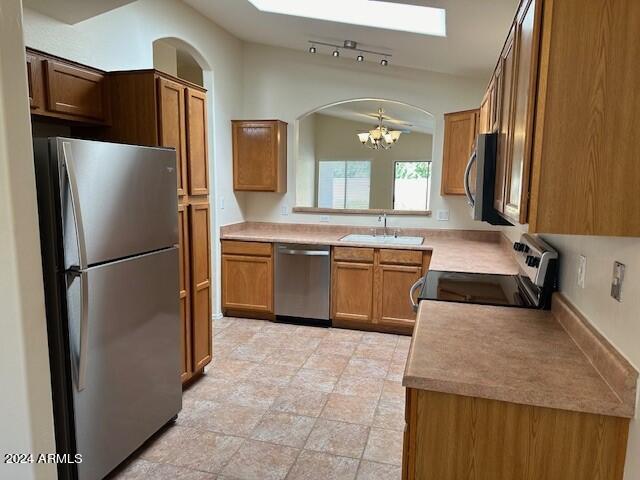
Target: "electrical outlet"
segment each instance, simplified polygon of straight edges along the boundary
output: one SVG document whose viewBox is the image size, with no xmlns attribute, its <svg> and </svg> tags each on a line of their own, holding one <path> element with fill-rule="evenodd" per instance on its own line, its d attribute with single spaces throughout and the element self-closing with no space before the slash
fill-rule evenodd
<svg viewBox="0 0 640 480">
<path fill-rule="evenodd" d="M 329 216 L 323 216 L 325 215 L 321 216 L 320 217 L 319 221 L 322 223 L 329 223 L 330 219 Z"/>
<path fill-rule="evenodd" d="M 586 275 L 587 259 L 585 255 L 580 255 L 578 259 L 577 282 L 578 287 L 584 289 L 585 287 Z"/>
<path fill-rule="evenodd" d="M 282 205 L 281 208 L 281 215 L 283 216 L 287 216 L 289 213 L 289 209 L 287 205 Z"/>
<path fill-rule="evenodd" d="M 449 210 L 438 210 L 437 213 L 437 220 L 440 221 L 449 221 Z"/>
<path fill-rule="evenodd" d="M 620 303 L 621 301 L 621 296 L 625 273 L 626 266 L 620 262 L 614 261 L 613 272 L 611 287 L 611 296 Z"/>
</svg>

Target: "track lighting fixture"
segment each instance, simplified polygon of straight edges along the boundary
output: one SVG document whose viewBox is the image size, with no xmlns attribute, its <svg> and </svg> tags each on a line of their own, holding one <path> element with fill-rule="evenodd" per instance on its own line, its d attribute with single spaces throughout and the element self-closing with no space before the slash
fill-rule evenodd
<svg viewBox="0 0 640 480">
<path fill-rule="evenodd" d="M 370 50 L 360 48 L 358 42 L 351 40 L 346 40 L 341 44 L 330 43 L 314 40 L 309 40 L 310 47 L 308 48 L 309 53 L 314 54 L 318 52 L 317 46 L 324 46 L 333 48 L 331 55 L 335 58 L 341 57 L 341 50 L 352 51 L 358 55 L 354 57 L 357 62 L 364 62 L 365 60 L 364 54 L 370 54 L 376 57 L 382 58 L 380 62 L 380 66 L 387 66 L 392 55 L 389 53 Z"/>
</svg>

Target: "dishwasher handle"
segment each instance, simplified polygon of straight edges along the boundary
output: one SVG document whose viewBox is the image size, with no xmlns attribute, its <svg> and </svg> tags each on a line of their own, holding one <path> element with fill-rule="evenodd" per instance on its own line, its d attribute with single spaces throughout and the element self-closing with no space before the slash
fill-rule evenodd
<svg viewBox="0 0 640 480">
<path fill-rule="evenodd" d="M 278 253 L 289 255 L 312 256 L 329 256 L 329 250 L 306 250 L 286 248 L 281 246 L 278 250 Z"/>
</svg>

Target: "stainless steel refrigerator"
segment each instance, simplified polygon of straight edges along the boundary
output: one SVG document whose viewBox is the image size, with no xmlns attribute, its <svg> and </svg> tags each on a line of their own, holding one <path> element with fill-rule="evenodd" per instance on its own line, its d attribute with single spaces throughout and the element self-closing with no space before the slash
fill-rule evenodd
<svg viewBox="0 0 640 480">
<path fill-rule="evenodd" d="M 82 463 L 59 464 L 59 477 L 91 480 L 103 478 L 181 410 L 180 337 L 178 282 L 176 159 L 175 150 L 61 138 L 35 139 L 34 145 L 52 383 L 57 453 L 82 454 Z"/>
</svg>

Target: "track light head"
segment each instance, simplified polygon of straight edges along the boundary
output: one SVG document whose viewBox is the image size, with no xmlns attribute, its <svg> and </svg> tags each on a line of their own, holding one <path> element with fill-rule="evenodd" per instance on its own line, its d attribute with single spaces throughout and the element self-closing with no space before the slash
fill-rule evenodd
<svg viewBox="0 0 640 480">
<path fill-rule="evenodd" d="M 317 50 L 315 46 L 311 46 L 309 49 L 309 53 L 313 54 L 317 53 Z"/>
<path fill-rule="evenodd" d="M 364 56 L 360 54 L 360 55 L 357 56 L 356 60 L 359 62 L 363 62 L 364 60 Z"/>
<path fill-rule="evenodd" d="M 381 66 L 386 66 L 384 67 L 388 66 L 388 62 L 389 63 L 387 59 L 385 58 L 383 58 L 380 63 Z"/>
<path fill-rule="evenodd" d="M 340 55 L 339 49 L 338 51 L 337 49 L 333 51 L 332 54 L 333 57 L 339 57 Z"/>
</svg>

